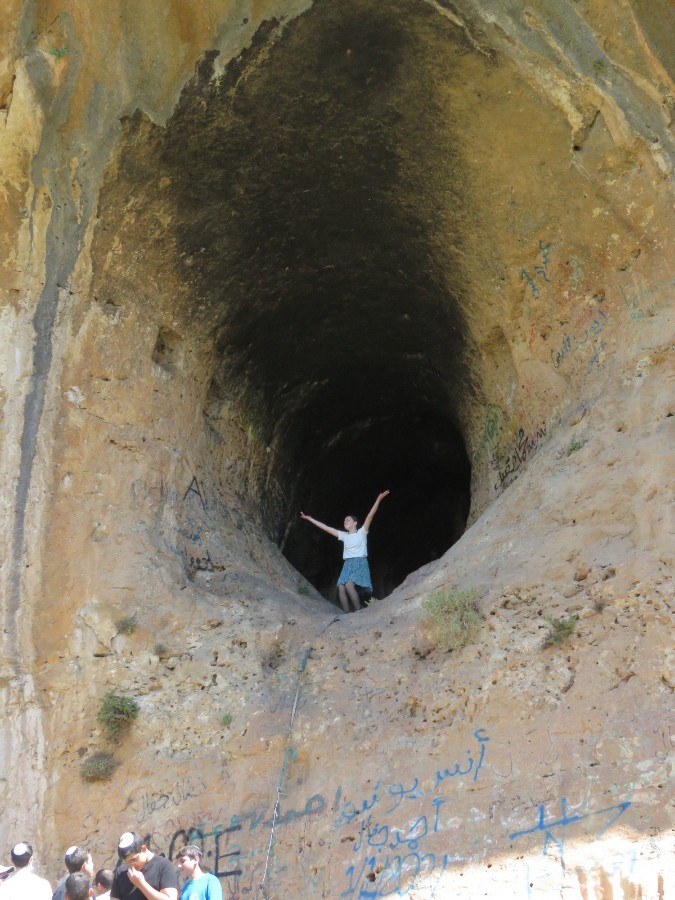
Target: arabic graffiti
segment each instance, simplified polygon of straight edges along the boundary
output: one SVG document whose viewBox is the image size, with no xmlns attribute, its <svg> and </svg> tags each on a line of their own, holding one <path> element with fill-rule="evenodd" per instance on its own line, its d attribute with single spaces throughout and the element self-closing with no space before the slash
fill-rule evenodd
<svg viewBox="0 0 675 900">
<path fill-rule="evenodd" d="M 527 435 L 523 428 L 519 428 L 515 444 L 505 454 L 499 453 L 496 460 L 498 467 L 499 484 L 495 484 L 495 489 L 498 490 L 503 487 L 506 480 L 519 471 L 525 461 L 538 448 L 540 441 L 547 436 L 547 424 L 542 424 L 534 433 Z"/>
<path fill-rule="evenodd" d="M 382 858 L 375 856 L 365 856 L 360 865 L 349 867 L 347 871 L 348 885 L 340 894 L 341 898 L 355 897 L 359 900 L 369 900 L 394 894 L 404 896 L 423 882 L 427 887 L 429 877 L 437 875 L 436 888 L 451 858 L 446 854 L 439 860 L 436 854 L 429 852 L 425 853 L 411 852 L 404 856 L 387 854 Z M 434 898 L 436 887 L 431 896 Z M 379 883 L 375 883 L 379 875 Z"/>
<path fill-rule="evenodd" d="M 279 814 L 275 821 L 276 826 L 283 825 L 305 816 L 320 814 L 325 809 L 325 801 L 322 795 L 318 794 L 313 794 L 307 801 L 304 808 L 300 810 L 289 809 L 284 813 Z M 272 822 L 271 818 L 262 824 L 271 828 Z"/>
<path fill-rule="evenodd" d="M 287 824 L 305 816 L 319 814 L 325 810 L 325 798 L 320 794 L 313 794 L 306 802 L 303 809 L 297 810 L 290 808 L 284 812 L 279 813 L 275 821 L 276 826 Z M 248 832 L 254 831 L 261 825 L 268 828 L 272 826 L 272 817 L 268 815 L 268 808 L 263 808 L 238 814 L 231 815 L 231 826 L 240 829 L 248 822 Z M 223 829 L 223 825 L 216 825 L 216 829 Z"/>
<path fill-rule="evenodd" d="M 358 804 L 344 797 L 342 787 L 337 788 L 334 804 L 337 813 L 334 823 L 335 828 L 341 830 L 351 826 L 356 830 L 343 836 L 342 841 L 352 841 L 354 854 L 363 854 L 362 858 L 347 867 L 345 874 L 347 885 L 339 897 L 360 900 L 397 894 L 401 896 L 408 894 L 423 880 L 428 885 L 428 878 L 437 878 L 437 885 L 452 858 L 446 854 L 442 858 L 424 847 L 426 838 L 443 831 L 442 809 L 449 801 L 438 793 L 442 784 L 444 792 L 449 786 L 448 779 L 467 778 L 472 782 L 476 781 L 483 766 L 489 737 L 484 728 L 476 728 L 472 734 L 478 745 L 473 751 L 467 749 L 467 760 L 436 771 L 435 783 L 426 792 L 416 777 L 410 783 L 396 782 L 384 786 L 379 780 Z M 398 812 L 393 822 L 388 817 Z"/>
<path fill-rule="evenodd" d="M 621 285 L 621 291 L 623 302 L 630 319 L 635 322 L 639 322 L 656 317 L 662 311 L 672 306 L 672 299 L 669 295 L 665 300 L 654 299 L 656 293 L 650 288 L 638 281 L 632 293 L 627 293 Z M 675 287 L 675 279 L 667 286 L 671 288 Z"/>
<path fill-rule="evenodd" d="M 533 833 L 543 833 L 543 853 L 545 857 L 553 844 L 562 857 L 564 851 L 565 832 L 553 834 L 554 830 L 567 828 L 571 825 L 598 817 L 602 819 L 602 824 L 595 834 L 596 840 L 601 837 L 631 805 L 631 801 L 625 801 L 616 805 L 595 811 L 578 814 L 568 814 L 567 799 L 563 797 L 560 801 L 561 815 L 559 819 L 546 821 L 545 803 L 540 805 L 537 823 L 532 827 L 509 834 L 509 839 L 513 840 Z"/>
<path fill-rule="evenodd" d="M 419 786 L 419 780 L 415 778 L 410 788 L 405 788 L 401 782 L 397 782 L 381 790 L 381 782 L 376 782 L 371 798 L 366 798 L 357 806 L 353 802 L 342 799 L 342 788 L 338 787 L 335 797 L 334 807 L 340 810 L 334 826 L 338 828 L 350 823 L 359 815 L 374 808 L 385 796 L 394 799 L 394 805 L 384 812 L 390 813 L 398 808 L 405 799 L 412 800 L 422 798 L 425 794 Z"/>
<path fill-rule="evenodd" d="M 467 750 L 467 768 L 462 770 L 460 762 L 455 764 L 452 771 L 448 769 L 440 770 L 436 772 L 436 787 L 438 787 L 444 779 L 469 775 L 473 771 L 473 781 L 475 782 L 482 767 L 485 755 L 485 744 L 491 739 L 484 735 L 484 729 L 480 728 L 474 731 L 474 736 L 479 743 L 478 761 L 476 763 L 471 754 L 472 750 Z"/>
<path fill-rule="evenodd" d="M 223 900 L 241 900 L 246 895 L 255 896 L 259 889 L 260 880 L 264 865 L 264 860 L 254 858 L 261 851 L 252 851 L 249 855 L 246 867 L 246 873 L 243 873 L 231 876 L 227 883 L 222 885 L 223 889 Z"/>
<path fill-rule="evenodd" d="M 499 407 L 493 404 L 489 404 L 486 410 L 486 414 L 484 423 L 483 434 L 473 454 L 474 460 L 478 459 L 486 450 L 490 451 L 496 445 L 501 426 L 502 413 Z"/>
<path fill-rule="evenodd" d="M 595 350 L 589 361 L 589 370 L 594 366 L 600 367 L 600 357 L 607 344 L 601 339 L 596 346 L 593 342 L 607 325 L 608 317 L 604 310 L 598 309 L 589 326 L 585 328 L 581 336 L 564 334 L 559 350 L 555 354 L 551 350 L 551 355 L 555 368 L 559 368 L 564 360 L 570 355 L 576 353 L 591 341 L 591 346 L 595 346 Z M 605 302 L 603 297 L 599 302 Z"/>
<path fill-rule="evenodd" d="M 144 793 L 142 800 L 141 808 L 137 815 L 137 821 L 139 825 L 155 812 L 181 806 L 185 801 L 202 793 L 206 789 L 203 784 L 198 785 L 190 778 L 180 778 L 176 783 L 171 793 L 152 794 Z"/>
<path fill-rule="evenodd" d="M 386 847 L 391 850 L 396 850 L 399 846 L 404 845 L 404 850 L 417 851 L 421 840 L 429 834 L 438 832 L 440 807 L 447 803 L 444 799 L 436 797 L 430 803 L 434 807 L 433 818 L 433 823 L 430 830 L 428 817 L 423 815 L 414 820 L 412 824 L 405 829 L 383 825 L 373 822 L 372 814 L 361 822 L 359 839 L 354 844 L 353 852 L 359 852 L 364 844 L 370 847 L 381 848 Z"/>
<path fill-rule="evenodd" d="M 522 266 L 520 272 L 520 279 L 526 281 L 530 289 L 532 296 L 537 301 L 541 295 L 541 291 L 537 280 L 550 283 L 549 270 L 550 252 L 553 245 L 539 240 L 538 245 L 538 251 L 535 259 L 535 263 L 532 274 Z"/>
</svg>

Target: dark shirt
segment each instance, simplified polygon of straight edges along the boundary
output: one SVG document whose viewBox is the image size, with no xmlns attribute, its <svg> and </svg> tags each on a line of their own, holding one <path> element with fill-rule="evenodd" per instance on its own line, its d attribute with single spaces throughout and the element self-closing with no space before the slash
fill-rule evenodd
<svg viewBox="0 0 675 900">
<path fill-rule="evenodd" d="M 58 883 L 51 900 L 65 900 L 65 883 L 67 879 L 68 875 L 64 875 Z"/>
<path fill-rule="evenodd" d="M 163 857 L 155 855 L 143 866 L 142 872 L 149 885 L 159 891 L 165 888 L 174 888 L 178 891 L 178 879 L 176 870 L 171 862 Z M 111 900 L 128 900 L 145 900 L 145 896 L 141 890 L 131 883 L 127 874 L 128 866 L 122 862 L 115 870 L 110 894 Z"/>
</svg>

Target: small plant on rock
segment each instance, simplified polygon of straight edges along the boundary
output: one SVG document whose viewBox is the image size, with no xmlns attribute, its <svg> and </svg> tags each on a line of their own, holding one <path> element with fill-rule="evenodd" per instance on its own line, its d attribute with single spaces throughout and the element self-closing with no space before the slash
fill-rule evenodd
<svg viewBox="0 0 675 900">
<path fill-rule="evenodd" d="M 225 713 L 222 717 L 221 722 L 223 726 L 227 727 L 232 723 L 233 719 L 233 718 L 232 714 L 228 712 L 229 713 Z"/>
<path fill-rule="evenodd" d="M 116 622 L 118 633 L 121 634 L 125 634 L 130 635 L 138 628 L 138 620 L 135 614 L 131 616 L 122 618 Z"/>
<path fill-rule="evenodd" d="M 118 742 L 122 733 L 129 728 L 138 716 L 139 707 L 135 700 L 111 690 L 104 697 L 97 718 L 104 726 L 107 736 L 112 742 Z"/>
<path fill-rule="evenodd" d="M 473 589 L 458 591 L 447 587 L 433 593 L 423 601 L 422 605 L 426 611 L 431 630 L 432 639 L 440 650 L 446 651 L 458 649 L 466 645 L 477 634 L 481 620 L 477 602 L 477 591 Z"/>
<path fill-rule="evenodd" d="M 558 646 L 566 642 L 573 633 L 576 627 L 578 617 L 574 615 L 557 619 L 549 618 L 547 620 L 549 627 L 549 633 L 544 644 L 545 647 Z"/>
<path fill-rule="evenodd" d="M 110 780 L 119 763 L 112 754 L 102 752 L 98 752 L 93 754 L 84 761 L 80 768 L 81 777 L 86 781 L 106 781 Z"/>
<path fill-rule="evenodd" d="M 567 456 L 569 456 L 581 449 L 583 445 L 582 442 L 574 440 L 576 441 L 571 442 L 567 450 Z"/>
</svg>

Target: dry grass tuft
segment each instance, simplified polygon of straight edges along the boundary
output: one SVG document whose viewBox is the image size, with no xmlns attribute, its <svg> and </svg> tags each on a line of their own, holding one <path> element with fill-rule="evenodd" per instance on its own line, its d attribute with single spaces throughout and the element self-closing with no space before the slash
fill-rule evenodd
<svg viewBox="0 0 675 900">
<path fill-rule="evenodd" d="M 456 650 L 468 644 L 478 633 L 481 621 L 477 600 L 477 591 L 473 589 L 460 591 L 448 588 L 444 588 L 435 592 L 425 599 L 422 604 L 427 613 L 432 638 L 437 648 L 443 651 Z"/>
<path fill-rule="evenodd" d="M 109 741 L 118 742 L 122 733 L 134 722 L 138 715 L 139 707 L 135 700 L 117 693 L 116 691 L 112 690 L 107 692 L 102 701 L 100 710 L 97 716 L 98 721 L 102 723 L 106 731 Z"/>
<path fill-rule="evenodd" d="M 113 774 L 119 763 L 112 754 L 101 752 L 97 752 L 84 761 L 80 768 L 81 777 L 86 781 L 107 781 L 111 779 Z"/>
<path fill-rule="evenodd" d="M 576 627 L 578 617 L 574 615 L 572 616 L 556 619 L 549 618 L 547 621 L 549 625 L 549 633 L 543 647 L 558 646 L 566 642 L 573 633 Z"/>
</svg>

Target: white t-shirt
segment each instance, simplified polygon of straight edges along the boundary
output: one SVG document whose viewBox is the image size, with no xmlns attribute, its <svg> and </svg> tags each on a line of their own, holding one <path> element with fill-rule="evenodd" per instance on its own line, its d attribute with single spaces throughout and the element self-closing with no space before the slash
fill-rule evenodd
<svg viewBox="0 0 675 900">
<path fill-rule="evenodd" d="M 45 879 L 41 878 L 32 872 L 29 865 L 18 870 L 0 884 L 0 899 L 5 900 L 51 900 L 52 890 L 50 883 Z"/>
<path fill-rule="evenodd" d="M 352 534 L 342 531 L 338 531 L 338 539 L 344 542 L 343 559 L 354 558 L 367 557 L 367 533 L 362 525 L 356 532 Z"/>
</svg>

